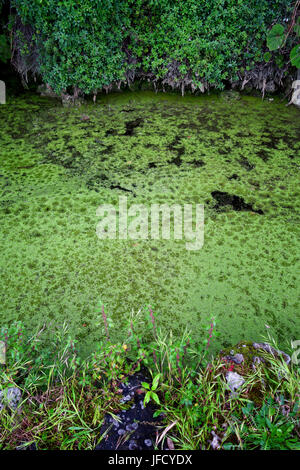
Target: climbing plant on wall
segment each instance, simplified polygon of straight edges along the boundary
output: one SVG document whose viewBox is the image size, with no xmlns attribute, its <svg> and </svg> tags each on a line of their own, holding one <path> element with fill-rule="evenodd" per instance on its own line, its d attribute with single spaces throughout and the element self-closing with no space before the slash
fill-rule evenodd
<svg viewBox="0 0 300 470">
<path fill-rule="evenodd" d="M 209 87 L 223 88 L 227 81 L 238 81 L 245 72 L 251 70 L 259 63 L 263 63 L 266 50 L 266 34 L 273 24 L 284 20 L 293 11 L 293 2 L 289 0 L 187 0 L 82 0 L 78 2 L 74 0 L 12 0 L 11 4 L 18 26 L 14 28 L 14 37 L 21 33 L 28 36 L 29 51 L 23 53 L 31 54 L 34 47 L 38 70 L 44 82 L 48 83 L 57 92 L 75 88 L 87 93 L 110 87 L 112 83 L 128 82 L 136 78 L 143 79 L 180 89 L 202 90 Z M 22 60 L 14 60 L 17 68 L 22 74 Z M 19 40 L 17 49 L 21 47 Z"/>
</svg>

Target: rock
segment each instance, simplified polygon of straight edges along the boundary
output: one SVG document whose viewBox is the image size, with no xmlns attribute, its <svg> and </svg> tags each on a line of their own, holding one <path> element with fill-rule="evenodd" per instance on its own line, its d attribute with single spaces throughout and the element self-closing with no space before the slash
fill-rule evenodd
<svg viewBox="0 0 300 470">
<path fill-rule="evenodd" d="M 237 364 L 242 364 L 240 363 L 244 362 L 244 358 L 243 354 L 240 354 L 238 353 L 234 355 L 230 355 L 226 356 L 226 359 L 233 362 Z"/>
<path fill-rule="evenodd" d="M 243 385 L 245 381 L 242 376 L 235 372 L 230 371 L 226 373 L 226 377 L 227 383 L 232 392 L 234 393 Z"/>
<path fill-rule="evenodd" d="M 130 440 L 132 441 L 129 441 L 128 449 L 132 451 L 132 450 L 136 450 L 138 447 L 135 441 L 134 440 Z"/>
<path fill-rule="evenodd" d="M 293 92 L 292 97 L 290 102 L 298 107 L 300 107 L 300 79 L 297 79 L 299 80 L 295 80 L 292 84 L 292 87 L 294 91 Z"/>
<path fill-rule="evenodd" d="M 262 358 L 258 356 L 254 356 L 253 359 L 252 367 L 255 371 L 256 367 L 256 363 L 257 365 L 262 363 L 266 361 Z"/>
<path fill-rule="evenodd" d="M 221 440 L 219 436 L 213 431 L 211 433 L 213 437 L 212 441 L 210 441 L 211 446 L 213 450 L 215 450 L 220 449 L 221 445 L 220 444 Z"/>
<path fill-rule="evenodd" d="M 10 387 L 5 390 L 1 390 L 0 393 L 0 411 L 6 406 L 13 410 L 17 409 L 21 400 L 21 395 L 22 397 L 21 391 L 19 388 L 15 387 Z"/>
<path fill-rule="evenodd" d="M 0 104 L 6 104 L 6 86 L 4 81 L 0 80 Z"/>
<path fill-rule="evenodd" d="M 267 343 L 253 343 L 253 347 L 256 349 L 261 349 L 271 354 L 276 357 L 281 356 L 283 356 L 284 360 L 288 366 L 289 362 L 290 364 L 291 359 L 289 355 L 282 351 L 276 349 Z"/>
</svg>

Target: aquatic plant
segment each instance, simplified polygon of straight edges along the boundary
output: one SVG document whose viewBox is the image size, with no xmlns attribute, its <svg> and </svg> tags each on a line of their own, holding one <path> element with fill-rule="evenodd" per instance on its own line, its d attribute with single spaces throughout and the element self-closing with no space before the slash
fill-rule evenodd
<svg viewBox="0 0 300 470">
<path fill-rule="evenodd" d="M 8 96 L 8 104 L 0 109 L 0 173 L 1 255 L 0 286 L 2 322 L 21 320 L 33 330 L 45 321 L 57 323 L 69 322 L 73 336 L 80 340 L 80 348 L 91 350 L 97 340 L 98 316 L 94 309 L 100 295 L 103 303 L 109 305 L 113 320 L 119 327 L 118 337 L 122 338 L 127 327 L 123 312 L 140 306 L 141 299 L 154 310 L 159 305 L 159 319 L 166 332 L 171 328 L 178 337 L 187 326 L 196 338 L 212 312 L 218 318 L 221 336 L 211 345 L 212 351 L 221 346 L 220 337 L 227 345 L 236 343 L 246 337 L 255 341 L 265 330 L 265 322 L 273 327 L 282 349 L 287 339 L 299 337 L 300 325 L 296 313 L 299 308 L 297 285 L 297 229 L 298 217 L 295 202 L 299 196 L 297 167 L 299 150 L 299 111 L 275 99 L 271 102 L 244 95 L 232 105 L 217 95 L 184 98 L 175 95 L 144 92 L 102 95 L 97 105 L 87 104 L 77 109 L 62 108 L 59 103 L 30 94 L 18 97 Z M 128 204 L 141 203 L 149 207 L 154 203 L 205 204 L 205 232 L 203 249 L 187 254 L 184 240 L 99 240 L 96 235 L 97 207 L 105 202 L 118 206 L 119 195 L 127 194 Z M 127 122 L 135 121 L 143 115 L 144 123 L 135 128 L 131 136 L 124 135 Z M 80 120 L 83 114 L 91 118 L 86 121 Z"/>
</svg>

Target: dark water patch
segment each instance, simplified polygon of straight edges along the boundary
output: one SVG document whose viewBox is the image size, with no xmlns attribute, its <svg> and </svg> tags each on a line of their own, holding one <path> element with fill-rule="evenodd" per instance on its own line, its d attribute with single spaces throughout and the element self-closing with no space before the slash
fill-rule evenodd
<svg viewBox="0 0 300 470">
<path fill-rule="evenodd" d="M 266 128 L 263 132 L 263 136 L 262 141 L 268 141 L 267 146 L 275 150 L 283 144 L 292 149 L 293 149 L 295 145 L 299 140 L 296 136 L 292 136 L 287 131 L 284 135 L 284 133 L 280 133 L 280 135 L 271 132 L 267 129 Z"/>
<path fill-rule="evenodd" d="M 115 146 L 112 143 L 111 145 L 105 146 L 101 152 L 100 153 L 104 155 L 109 154 L 111 154 L 113 151 Z"/>
<path fill-rule="evenodd" d="M 51 163 L 56 165 L 60 165 L 67 169 L 71 169 L 74 170 L 79 168 L 82 164 L 83 158 L 82 159 L 82 154 L 72 146 L 69 146 L 65 148 L 72 154 L 68 156 L 64 155 L 58 155 L 54 153 L 50 152 L 47 156 L 40 164 L 44 164 Z"/>
<path fill-rule="evenodd" d="M 182 160 L 180 156 L 176 156 L 178 157 L 174 157 L 172 160 L 168 160 L 168 163 L 173 164 L 174 164 L 179 167 L 180 166 L 182 165 Z"/>
<path fill-rule="evenodd" d="M 221 137 L 216 140 L 221 141 L 219 140 L 223 141 L 231 141 L 232 139 L 232 138 L 228 133 L 224 132 L 223 132 Z"/>
<path fill-rule="evenodd" d="M 134 192 L 130 189 L 124 187 L 118 184 L 113 184 L 108 176 L 103 173 L 100 174 L 95 176 L 94 176 L 87 181 L 85 185 L 89 188 L 87 189 L 93 190 L 97 192 L 99 192 L 99 188 L 108 188 L 112 190 L 116 190 L 115 189 L 119 190 L 133 194 L 134 198 L 136 196 Z"/>
<path fill-rule="evenodd" d="M 135 120 L 126 122 L 125 124 L 126 128 L 125 133 L 122 135 L 130 136 L 134 135 L 134 130 L 138 127 L 143 123 L 143 119 L 142 118 L 138 118 Z"/>
<path fill-rule="evenodd" d="M 250 171 L 255 168 L 255 165 L 250 163 L 245 157 L 242 157 L 239 161 L 240 164 L 248 171 Z"/>
<path fill-rule="evenodd" d="M 20 139 L 24 139 L 24 138 L 27 134 L 28 133 L 28 129 L 24 126 L 21 125 L 16 127 L 18 128 L 14 130 L 15 131 L 10 132 L 10 136 L 14 139 L 16 140 Z"/>
<path fill-rule="evenodd" d="M 207 122 L 204 122 L 202 127 L 207 131 L 217 133 L 220 131 L 220 126 L 218 121 L 211 121 Z"/>
<path fill-rule="evenodd" d="M 95 190 L 97 193 L 98 191 L 97 187 L 106 187 L 108 186 L 107 183 L 109 180 L 109 179 L 104 173 L 94 176 L 87 181 L 86 184 L 87 188 L 91 190 Z"/>
<path fill-rule="evenodd" d="M 112 184 L 108 187 L 112 190 L 116 189 L 126 192 L 132 193 L 134 197 L 136 197 L 135 193 L 131 190 L 123 187 L 118 184 L 114 185 L 115 184 Z"/>
<path fill-rule="evenodd" d="M 34 165 L 21 166 L 15 168 L 17 169 L 31 169 L 37 166 L 33 164 Z"/>
<path fill-rule="evenodd" d="M 184 122 L 178 125 L 178 129 L 183 129 L 194 130 L 198 131 L 201 130 L 201 125 L 198 124 L 194 122 L 188 121 L 190 122 Z"/>
<path fill-rule="evenodd" d="M 262 149 L 255 154 L 265 162 L 269 160 L 270 156 L 270 153 L 267 151 L 263 149 Z"/>
<path fill-rule="evenodd" d="M 253 186 L 258 189 L 260 188 L 260 184 L 256 181 L 250 180 L 249 183 Z"/>
<path fill-rule="evenodd" d="M 181 161 L 181 156 L 184 154 L 185 150 L 184 146 L 180 145 L 181 141 L 181 137 L 180 136 L 176 136 L 171 143 L 167 148 L 172 152 L 178 153 L 177 154 L 177 158 L 175 158 L 172 160 L 170 160 L 170 163 L 173 163 L 177 165 L 178 166 L 180 166 L 182 162 Z"/>
<path fill-rule="evenodd" d="M 219 154 L 223 155 L 227 155 L 230 151 L 230 149 L 226 148 L 219 148 L 218 151 Z"/>
<path fill-rule="evenodd" d="M 108 129 L 105 134 L 106 138 L 107 137 L 112 135 L 113 136 L 119 135 L 119 133 L 117 129 L 110 128 L 112 129 Z"/>
<path fill-rule="evenodd" d="M 252 205 L 245 202 L 243 198 L 239 196 L 229 194 L 225 192 L 217 191 L 213 191 L 211 194 L 214 199 L 215 199 L 216 203 L 213 208 L 217 210 L 222 210 L 223 207 L 227 206 L 231 206 L 233 210 L 238 211 L 248 211 L 263 215 L 263 211 L 254 209 Z"/>
<path fill-rule="evenodd" d="M 190 164 L 194 166 L 195 167 L 201 167 L 205 166 L 205 162 L 201 161 L 203 160 L 198 160 L 194 159 L 194 160 L 186 162 L 188 164 Z"/>
<path fill-rule="evenodd" d="M 240 139 L 246 138 L 252 135 L 250 132 L 245 131 L 243 132 L 237 132 L 239 133 L 235 134 L 235 137 L 242 138 Z"/>
<path fill-rule="evenodd" d="M 236 174 L 231 175 L 229 178 L 228 176 L 228 180 L 238 180 L 239 178 L 240 177 Z"/>
</svg>

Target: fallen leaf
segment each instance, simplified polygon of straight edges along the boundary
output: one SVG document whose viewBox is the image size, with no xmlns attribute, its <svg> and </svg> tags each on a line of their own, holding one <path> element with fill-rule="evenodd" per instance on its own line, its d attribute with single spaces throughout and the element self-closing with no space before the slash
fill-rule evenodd
<svg viewBox="0 0 300 470">
<path fill-rule="evenodd" d="M 169 450 L 174 450 L 175 448 L 173 441 L 168 437 L 167 438 L 167 443 Z"/>
<path fill-rule="evenodd" d="M 158 445 L 162 440 L 167 433 L 177 422 L 177 420 L 175 421 L 166 427 L 159 437 L 156 442 L 156 445 Z"/>
</svg>

